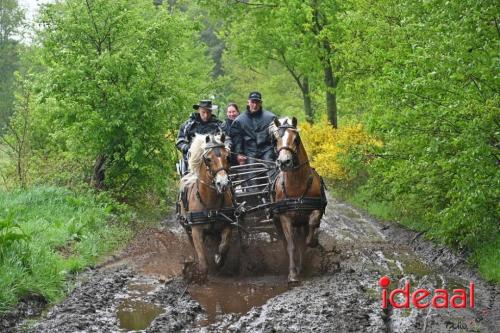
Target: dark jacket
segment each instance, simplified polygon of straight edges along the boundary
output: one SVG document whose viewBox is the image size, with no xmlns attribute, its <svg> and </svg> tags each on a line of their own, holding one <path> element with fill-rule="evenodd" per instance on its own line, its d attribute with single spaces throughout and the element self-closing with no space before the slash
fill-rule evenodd
<svg viewBox="0 0 500 333">
<path fill-rule="evenodd" d="M 231 126 L 234 121 L 228 118 L 227 117 L 223 123 L 222 123 L 221 127 L 226 134 L 229 135 L 230 135 L 230 130 Z"/>
<path fill-rule="evenodd" d="M 226 138 L 225 142 L 226 146 L 230 149 L 231 153 L 230 162 L 231 165 L 238 165 L 237 159 L 236 158 L 236 154 L 232 151 L 233 147 L 233 144 L 232 139 L 230 135 L 230 130 L 232 125 L 234 121 L 228 118 L 227 117 L 223 123 L 222 123 L 221 127 L 222 131 L 226 134 Z"/>
<path fill-rule="evenodd" d="M 239 115 L 234 121 L 231 127 L 230 135 L 232 140 L 233 147 L 232 151 L 236 154 L 242 154 L 251 157 L 271 159 L 274 159 L 274 154 L 269 152 L 270 150 L 274 152 L 273 145 L 269 131 L 269 126 L 276 117 L 273 113 L 262 109 L 254 113 L 250 112 L 247 106 L 247 111 Z"/>
<path fill-rule="evenodd" d="M 178 134 L 176 143 L 176 147 L 186 156 L 195 134 L 214 134 L 221 131 L 222 122 L 213 115 L 209 121 L 205 122 L 202 121 L 198 113 L 192 113 L 189 118 L 181 127 Z"/>
</svg>

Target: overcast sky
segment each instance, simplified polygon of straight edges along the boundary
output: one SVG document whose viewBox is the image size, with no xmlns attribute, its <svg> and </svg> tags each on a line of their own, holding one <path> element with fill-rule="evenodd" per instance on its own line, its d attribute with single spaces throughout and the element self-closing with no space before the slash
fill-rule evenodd
<svg viewBox="0 0 500 333">
<path fill-rule="evenodd" d="M 56 0 L 18 0 L 19 4 L 26 10 L 26 18 L 31 21 L 37 12 L 39 4 L 53 2 Z"/>
</svg>

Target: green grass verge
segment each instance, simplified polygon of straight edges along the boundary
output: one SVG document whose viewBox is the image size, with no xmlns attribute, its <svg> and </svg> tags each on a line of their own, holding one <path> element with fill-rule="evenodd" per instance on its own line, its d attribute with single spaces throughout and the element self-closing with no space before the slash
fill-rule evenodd
<svg viewBox="0 0 500 333">
<path fill-rule="evenodd" d="M 67 287 L 69 273 L 77 272 L 98 261 L 99 257 L 124 245 L 131 234 L 129 223 L 130 215 L 126 207 L 115 202 L 104 194 L 96 196 L 89 194 L 76 194 L 66 189 L 51 187 L 37 187 L 26 190 L 17 190 L 9 192 L 0 190 L 0 313 L 9 309 L 22 297 L 28 294 L 40 294 L 50 301 L 55 301 L 62 296 Z"/>
<path fill-rule="evenodd" d="M 427 231 L 426 236 L 437 242 L 444 243 L 444 241 L 439 237 L 441 230 L 438 230 L 439 224 L 422 224 L 417 217 L 411 217 L 401 212 L 389 202 L 378 202 L 373 200 L 370 195 L 362 190 L 352 193 L 348 193 L 335 190 L 334 186 L 330 186 L 333 190 L 334 195 L 365 211 L 369 214 L 379 219 L 389 221 L 395 221 L 415 231 Z M 471 253 L 469 260 L 471 264 L 477 267 L 480 275 L 485 279 L 492 282 L 500 283 L 500 237 L 497 236 L 493 241 L 480 243 L 469 249 Z"/>
</svg>

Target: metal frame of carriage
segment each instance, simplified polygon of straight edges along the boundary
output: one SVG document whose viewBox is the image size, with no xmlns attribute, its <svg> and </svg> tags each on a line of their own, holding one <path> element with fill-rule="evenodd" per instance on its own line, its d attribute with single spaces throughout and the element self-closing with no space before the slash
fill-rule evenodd
<svg viewBox="0 0 500 333">
<path fill-rule="evenodd" d="M 244 235 L 249 235 L 263 233 L 268 234 L 272 240 L 279 239 L 273 222 L 271 210 L 270 194 L 273 181 L 278 171 L 274 162 L 270 161 L 258 160 L 256 162 L 241 165 L 231 166 L 229 175 L 232 182 L 234 193 L 235 203 L 238 208 L 235 213 L 236 217 L 236 225 L 242 230 Z"/>
</svg>

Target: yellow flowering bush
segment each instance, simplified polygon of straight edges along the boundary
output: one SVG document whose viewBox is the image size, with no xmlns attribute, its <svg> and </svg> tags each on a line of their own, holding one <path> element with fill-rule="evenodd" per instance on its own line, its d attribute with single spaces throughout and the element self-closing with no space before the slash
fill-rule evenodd
<svg viewBox="0 0 500 333">
<path fill-rule="evenodd" d="M 349 183 L 355 180 L 364 169 L 364 167 L 369 160 L 370 153 L 374 148 L 382 146 L 382 142 L 376 139 L 372 136 L 364 129 L 362 124 L 351 124 L 335 129 L 330 125 L 325 117 L 319 122 L 315 124 L 303 123 L 300 127 L 300 134 L 312 165 L 322 176 L 329 180 Z"/>
</svg>

